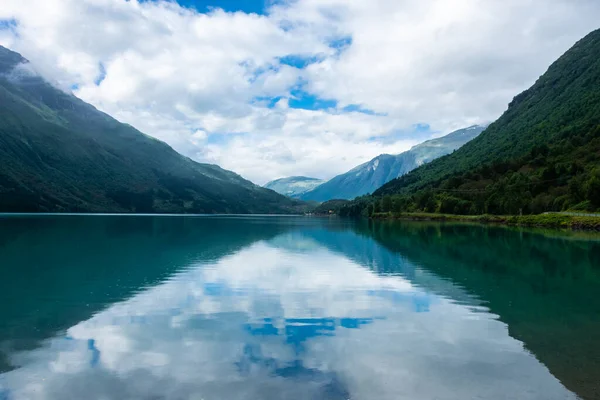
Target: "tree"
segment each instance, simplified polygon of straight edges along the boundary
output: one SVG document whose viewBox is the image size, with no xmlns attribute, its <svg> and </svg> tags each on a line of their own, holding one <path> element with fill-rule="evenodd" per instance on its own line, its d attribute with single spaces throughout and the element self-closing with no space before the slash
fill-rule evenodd
<svg viewBox="0 0 600 400">
<path fill-rule="evenodd" d="M 375 213 L 379 213 L 381 210 L 380 203 L 381 202 L 376 200 L 373 204 L 372 202 L 373 208 L 373 212 Z"/>
<path fill-rule="evenodd" d="M 591 178 L 587 184 L 587 198 L 590 202 L 593 207 L 598 208 L 600 207 L 600 171 L 595 170 Z"/>
<path fill-rule="evenodd" d="M 584 186 L 584 182 L 581 175 L 578 175 L 571 179 L 568 186 L 569 190 L 569 193 L 576 202 L 581 202 L 586 194 L 586 191 Z"/>
<path fill-rule="evenodd" d="M 369 203 L 367 207 L 367 213 L 369 217 L 373 215 L 374 210 L 374 206 L 373 203 Z"/>
<path fill-rule="evenodd" d="M 406 199 L 400 196 L 394 196 L 392 199 L 392 210 L 397 213 L 401 213 L 403 211 L 406 204 Z"/>
<path fill-rule="evenodd" d="M 441 198 L 440 205 L 440 210 L 438 210 L 442 213 L 455 213 L 457 207 L 459 203 L 459 199 L 456 198 L 451 196 L 445 195 L 444 194 Z"/>
<path fill-rule="evenodd" d="M 418 193 L 416 199 L 416 204 L 418 208 L 424 211 L 428 211 L 430 209 L 433 202 L 433 193 L 428 190 Z"/>
<path fill-rule="evenodd" d="M 387 195 L 383 197 L 381 203 L 383 213 L 384 212 L 388 212 L 392 211 L 392 197 L 389 195 Z"/>
</svg>

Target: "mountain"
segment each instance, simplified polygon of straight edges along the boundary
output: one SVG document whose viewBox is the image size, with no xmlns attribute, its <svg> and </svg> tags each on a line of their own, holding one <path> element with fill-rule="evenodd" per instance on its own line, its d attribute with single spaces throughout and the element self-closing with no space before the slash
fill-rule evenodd
<svg viewBox="0 0 600 400">
<path fill-rule="evenodd" d="M 315 178 L 300 176 L 294 176 L 292 177 L 283 178 L 271 181 L 264 185 L 264 187 L 275 191 L 283 195 L 294 198 L 298 198 L 303 194 L 313 189 L 323 183 L 325 181 Z"/>
<path fill-rule="evenodd" d="M 305 193 L 299 197 L 304 200 L 325 201 L 332 199 L 352 199 L 356 197 L 371 193 L 389 181 L 405 174 L 423 164 L 452 152 L 479 135 L 486 127 L 477 125 L 455 131 L 445 136 L 427 141 L 417 145 L 405 152 L 398 155 L 383 154 L 366 163 L 362 164 L 347 172 L 335 177 L 312 190 Z"/>
<path fill-rule="evenodd" d="M 515 97 L 504 114 L 478 137 L 455 152 L 416 169 L 410 173 L 386 184 L 376 191 L 372 200 L 374 210 L 384 203 L 398 211 L 421 211 L 466 214 L 500 214 L 539 213 L 547 211 L 576 210 L 600 210 L 600 30 L 596 30 L 582 39 L 551 65 L 532 87 Z M 379 203 L 379 198 L 391 196 L 393 198 Z M 360 210 L 356 203 L 346 209 Z"/>
<path fill-rule="evenodd" d="M 0 212 L 147 212 L 192 213 L 280 213 L 297 211 L 301 203 L 255 185 L 236 174 L 214 165 L 197 163 L 179 154 L 166 144 L 142 133 L 130 126 L 119 122 L 72 95 L 59 90 L 33 72 L 31 65 L 17 53 L 0 46 L 0 187 Z"/>
</svg>

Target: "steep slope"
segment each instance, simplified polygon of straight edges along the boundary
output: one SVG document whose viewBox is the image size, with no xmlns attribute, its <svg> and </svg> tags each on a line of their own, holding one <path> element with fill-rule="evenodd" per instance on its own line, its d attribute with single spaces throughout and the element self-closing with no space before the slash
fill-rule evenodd
<svg viewBox="0 0 600 400">
<path fill-rule="evenodd" d="M 323 183 L 324 181 L 316 178 L 300 176 L 294 176 L 292 177 L 282 178 L 271 181 L 264 185 L 265 188 L 273 190 L 283 195 L 294 198 L 298 198 L 303 194 L 313 189 Z"/>
<path fill-rule="evenodd" d="M 379 195 L 413 191 L 431 186 L 438 187 L 445 179 L 470 171 L 474 171 L 484 164 L 490 165 L 518 159 L 528 154 L 537 146 L 555 145 L 557 140 L 569 140 L 574 137 L 584 135 L 598 128 L 600 120 L 600 30 L 596 30 L 581 40 L 549 67 L 548 71 L 536 81 L 532 87 L 515 97 L 504 114 L 495 122 L 489 126 L 483 134 L 451 155 L 439 159 L 387 184 L 375 193 Z"/>
<path fill-rule="evenodd" d="M 255 185 L 236 174 L 214 165 L 197 163 L 179 154 L 166 144 L 142 133 L 128 125 L 122 124 L 72 95 L 64 93 L 33 73 L 29 62 L 16 53 L 0 46 L 0 197 L 0 211 L 140 212 L 251 213 L 286 212 L 296 210 L 300 203 Z"/>
<path fill-rule="evenodd" d="M 549 211 L 579 210 L 600 211 L 600 30 L 596 30 L 581 40 L 550 66 L 547 72 L 538 79 L 532 87 L 515 97 L 504 114 L 478 137 L 450 155 L 438 159 L 386 184 L 375 192 L 374 196 L 345 204 L 337 211 L 342 215 L 368 214 L 380 211 L 412 212 L 417 211 L 462 214 L 536 214 Z"/>
<path fill-rule="evenodd" d="M 479 135 L 486 128 L 478 125 L 455 131 L 443 137 L 426 141 L 399 155 L 392 155 L 384 154 L 354 168 L 346 173 L 339 175 L 310 191 L 303 194 L 299 197 L 304 200 L 326 201 L 332 199 L 350 199 L 373 192 L 387 182 L 405 174 L 423 164 L 450 153 Z"/>
</svg>

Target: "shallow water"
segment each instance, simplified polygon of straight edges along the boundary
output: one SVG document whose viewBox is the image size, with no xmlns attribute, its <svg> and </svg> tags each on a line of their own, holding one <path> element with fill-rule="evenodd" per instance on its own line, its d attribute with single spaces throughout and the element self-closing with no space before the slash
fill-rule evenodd
<svg viewBox="0 0 600 400">
<path fill-rule="evenodd" d="M 539 399 L 599 399 L 600 363 L 600 242 L 594 237 L 460 225 L 393 223 L 290 217 L 79 216 L 14 216 L 0 219 L 0 399 Z"/>
</svg>

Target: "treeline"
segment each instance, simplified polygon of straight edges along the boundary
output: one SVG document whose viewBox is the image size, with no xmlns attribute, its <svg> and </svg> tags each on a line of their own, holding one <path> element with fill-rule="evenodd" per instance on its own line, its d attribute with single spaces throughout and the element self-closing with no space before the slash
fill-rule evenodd
<svg viewBox="0 0 600 400">
<path fill-rule="evenodd" d="M 600 123 L 585 133 L 572 133 L 566 134 L 549 144 L 535 146 L 524 156 L 511 160 L 488 164 L 474 170 L 455 175 L 435 183 L 423 189 L 408 193 L 388 194 L 381 196 L 363 196 L 340 206 L 337 212 L 341 215 L 347 216 L 370 215 L 381 212 L 421 212 L 469 215 L 489 214 L 504 215 L 527 214 L 537 214 L 550 211 L 578 210 L 591 212 L 600 211 Z"/>
</svg>

